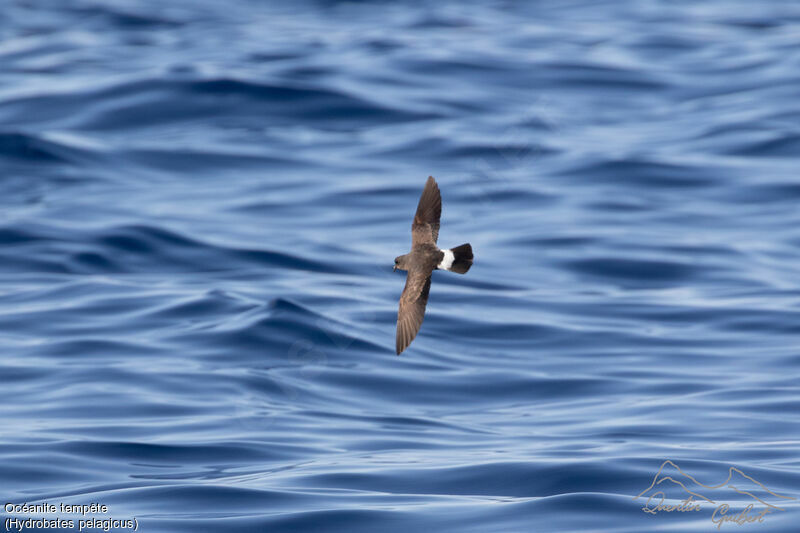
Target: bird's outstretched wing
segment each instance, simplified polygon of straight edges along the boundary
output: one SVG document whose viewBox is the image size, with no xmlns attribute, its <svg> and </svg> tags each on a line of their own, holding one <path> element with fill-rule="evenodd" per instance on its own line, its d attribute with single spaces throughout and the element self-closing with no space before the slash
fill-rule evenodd
<svg viewBox="0 0 800 533">
<path fill-rule="evenodd" d="M 399 302 L 396 339 L 396 351 L 398 355 L 405 350 L 416 336 L 423 321 L 431 283 L 431 271 L 415 270 L 408 271 L 406 284 Z"/>
<path fill-rule="evenodd" d="M 441 213 L 441 198 L 438 186 L 434 178 L 429 176 L 422 193 L 412 225 L 412 246 L 428 243 L 431 244 L 436 244 L 438 237 Z"/>
</svg>

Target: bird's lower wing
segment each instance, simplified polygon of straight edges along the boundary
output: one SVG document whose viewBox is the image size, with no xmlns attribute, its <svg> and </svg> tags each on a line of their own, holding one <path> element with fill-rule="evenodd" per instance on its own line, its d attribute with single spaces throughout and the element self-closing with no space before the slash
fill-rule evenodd
<svg viewBox="0 0 800 533">
<path fill-rule="evenodd" d="M 433 177 L 429 177 L 421 195 L 412 225 L 412 244 L 414 245 L 426 243 L 435 244 L 438 238 L 441 214 L 441 196 L 437 183 Z"/>
<path fill-rule="evenodd" d="M 431 272 L 409 271 L 405 287 L 400 299 L 397 324 L 396 343 L 396 351 L 398 355 L 408 347 L 419 331 L 423 321 L 431 283 Z"/>
</svg>

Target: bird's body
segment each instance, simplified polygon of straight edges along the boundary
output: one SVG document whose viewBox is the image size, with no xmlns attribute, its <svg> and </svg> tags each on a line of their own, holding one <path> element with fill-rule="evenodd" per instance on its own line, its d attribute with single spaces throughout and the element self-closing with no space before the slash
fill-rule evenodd
<svg viewBox="0 0 800 533">
<path fill-rule="evenodd" d="M 398 355 L 410 344 L 417 334 L 423 321 L 430 288 L 432 271 L 437 269 L 453 271 L 462 274 L 468 271 L 473 261 L 472 249 L 469 243 L 449 250 L 440 250 L 437 244 L 441 213 L 441 198 L 438 186 L 433 177 L 429 177 L 422 193 L 412 225 L 412 248 L 410 252 L 395 259 L 395 270 L 399 269 L 408 271 L 406 284 L 400 299 L 397 324 L 396 349 Z"/>
<path fill-rule="evenodd" d="M 425 243 L 413 248 L 411 252 L 407 256 L 409 264 L 413 265 L 418 269 L 426 271 L 431 271 L 437 268 L 443 261 L 444 255 L 444 251 L 439 249 L 436 245 Z"/>
</svg>

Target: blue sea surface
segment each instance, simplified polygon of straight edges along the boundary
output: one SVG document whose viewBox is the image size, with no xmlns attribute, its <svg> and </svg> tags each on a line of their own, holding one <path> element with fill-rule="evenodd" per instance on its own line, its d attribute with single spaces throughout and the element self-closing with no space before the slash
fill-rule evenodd
<svg viewBox="0 0 800 533">
<path fill-rule="evenodd" d="M 796 533 L 800 517 L 800 3 L 792 1 L 336 2 L 258 2 L 254 0 L 4 0 L 0 14 L 0 485 L 2 530 L 29 518 L 25 531 L 78 531 L 78 519 L 132 521 L 143 532 L 580 532 L 719 531 Z M 439 245 L 473 244 L 475 264 L 466 275 L 435 271 L 425 321 L 415 342 L 398 358 L 394 352 L 397 303 L 406 275 L 392 271 L 393 258 L 409 250 L 411 220 L 427 176 L 436 176 L 444 199 Z M 723 502 L 738 513 L 751 503 L 763 521 L 717 523 Z M 701 510 L 645 512 L 661 501 L 676 506 L 692 492 Z M 107 506 L 83 515 L 61 511 L 60 504 Z M 60 507 L 56 512 L 20 507 L 46 503 Z M 56 518 L 75 520 L 74 526 L 47 527 Z"/>
</svg>

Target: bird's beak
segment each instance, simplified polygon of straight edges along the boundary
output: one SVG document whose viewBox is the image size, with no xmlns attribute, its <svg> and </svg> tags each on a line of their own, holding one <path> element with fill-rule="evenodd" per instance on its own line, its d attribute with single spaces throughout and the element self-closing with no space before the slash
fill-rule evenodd
<svg viewBox="0 0 800 533">
<path fill-rule="evenodd" d="M 396 263 L 393 267 L 393 272 L 396 272 L 397 268 L 397 267 Z"/>
</svg>

